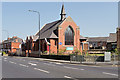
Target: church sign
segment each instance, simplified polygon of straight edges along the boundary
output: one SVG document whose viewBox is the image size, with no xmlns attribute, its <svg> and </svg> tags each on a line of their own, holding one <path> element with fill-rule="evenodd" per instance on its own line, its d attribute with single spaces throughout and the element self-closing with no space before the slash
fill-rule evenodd
<svg viewBox="0 0 120 80">
<path fill-rule="evenodd" d="M 111 52 L 105 52 L 104 55 L 104 61 L 111 61 Z"/>
<path fill-rule="evenodd" d="M 73 50 L 73 47 L 66 47 L 66 50 Z"/>
</svg>

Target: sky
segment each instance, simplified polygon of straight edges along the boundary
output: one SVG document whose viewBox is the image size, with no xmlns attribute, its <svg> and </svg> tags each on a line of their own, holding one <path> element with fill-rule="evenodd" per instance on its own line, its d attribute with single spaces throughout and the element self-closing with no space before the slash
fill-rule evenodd
<svg viewBox="0 0 120 80">
<path fill-rule="evenodd" d="M 28 10 L 35 10 L 40 12 L 40 26 L 42 27 L 44 24 L 52 22 L 60 19 L 60 13 L 63 2 L 2 2 L 2 40 L 3 40 L 7 39 L 9 33 L 9 37 L 16 36 L 17 36 L 23 39 L 26 39 L 27 36 L 34 35 L 38 30 L 38 14 L 33 12 L 29 12 Z M 80 34 L 85 37 L 104 37 L 109 36 L 109 33 L 115 33 L 118 26 L 118 3 L 116 2 L 64 2 L 64 5 L 67 16 L 71 16 L 74 21 L 80 28 Z"/>
</svg>

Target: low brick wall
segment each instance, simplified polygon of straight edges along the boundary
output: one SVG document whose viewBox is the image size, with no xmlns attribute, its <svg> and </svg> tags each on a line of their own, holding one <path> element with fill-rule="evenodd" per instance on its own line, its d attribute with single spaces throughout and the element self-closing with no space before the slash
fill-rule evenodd
<svg viewBox="0 0 120 80">
<path fill-rule="evenodd" d="M 41 55 L 41 58 L 53 59 L 60 60 L 66 60 L 70 61 L 70 56 L 68 55 Z"/>
</svg>

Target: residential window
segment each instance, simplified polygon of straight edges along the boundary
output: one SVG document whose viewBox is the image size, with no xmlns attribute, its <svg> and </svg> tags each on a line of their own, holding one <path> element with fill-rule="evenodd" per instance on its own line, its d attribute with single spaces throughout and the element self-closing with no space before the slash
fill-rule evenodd
<svg viewBox="0 0 120 80">
<path fill-rule="evenodd" d="M 65 45 L 74 45 L 74 32 L 72 28 L 73 27 L 68 26 L 68 27 L 65 32 Z"/>
</svg>

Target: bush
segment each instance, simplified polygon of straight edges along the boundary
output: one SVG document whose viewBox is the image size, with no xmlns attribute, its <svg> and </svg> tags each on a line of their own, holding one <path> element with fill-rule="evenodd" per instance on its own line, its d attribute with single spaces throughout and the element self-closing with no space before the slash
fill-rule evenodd
<svg viewBox="0 0 120 80">
<path fill-rule="evenodd" d="M 44 55 L 48 53 L 48 51 L 45 51 L 41 54 Z"/>
<path fill-rule="evenodd" d="M 66 49 L 59 49 L 58 55 L 64 55 L 64 54 L 66 51 Z"/>
<path fill-rule="evenodd" d="M 56 55 L 54 53 L 50 53 L 50 55 Z"/>
</svg>

